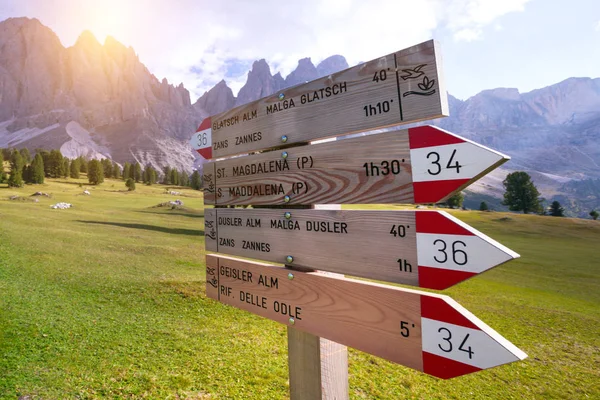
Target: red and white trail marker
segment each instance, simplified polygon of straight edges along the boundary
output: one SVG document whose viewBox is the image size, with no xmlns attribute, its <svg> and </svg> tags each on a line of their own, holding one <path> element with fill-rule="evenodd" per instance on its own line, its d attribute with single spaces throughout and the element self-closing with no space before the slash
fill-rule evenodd
<svg viewBox="0 0 600 400">
<path fill-rule="evenodd" d="M 292 148 L 208 163 L 204 165 L 205 204 L 232 205 L 330 204 L 436 203 L 441 202 L 507 161 L 510 157 L 433 126 L 422 126 L 414 128 L 399 130 L 325 143 Z"/>
<path fill-rule="evenodd" d="M 520 255 L 459 220 L 446 212 L 428 211 L 415 212 L 416 238 L 416 244 L 418 256 L 419 287 L 442 290 L 472 277 L 501 264 L 520 257 Z"/>
<path fill-rule="evenodd" d="M 205 118 L 200 125 L 197 131 L 192 136 L 190 140 L 190 144 L 194 150 L 196 150 L 203 158 L 208 160 L 212 158 L 212 139 L 211 118 Z"/>
<path fill-rule="evenodd" d="M 301 330 L 444 379 L 452 378 L 524 359 L 528 356 L 449 297 L 435 294 L 314 273 L 305 273 L 245 260 L 207 254 L 207 296 L 224 303 L 294 327 Z"/>
<path fill-rule="evenodd" d="M 311 268 L 316 265 L 322 270 L 377 280 L 404 284 L 439 290 L 445 289 L 503 263 L 519 257 L 516 253 L 445 212 L 436 211 L 392 210 L 388 211 L 372 210 L 305 210 L 283 209 L 238 209 L 220 208 L 205 210 L 205 238 L 207 251 L 219 252 L 227 254 L 287 264 L 294 267 Z"/>
</svg>

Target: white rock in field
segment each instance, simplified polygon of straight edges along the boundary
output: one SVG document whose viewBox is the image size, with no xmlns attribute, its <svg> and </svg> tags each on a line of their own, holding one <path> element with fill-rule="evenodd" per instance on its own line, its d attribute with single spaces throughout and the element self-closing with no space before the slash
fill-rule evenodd
<svg viewBox="0 0 600 400">
<path fill-rule="evenodd" d="M 72 204 L 63 202 L 60 202 L 55 204 L 49 207 L 53 208 L 51 209 L 67 209 L 73 207 Z"/>
<path fill-rule="evenodd" d="M 83 194 L 86 195 L 90 195 L 91 194 L 88 190 L 84 190 Z"/>
</svg>

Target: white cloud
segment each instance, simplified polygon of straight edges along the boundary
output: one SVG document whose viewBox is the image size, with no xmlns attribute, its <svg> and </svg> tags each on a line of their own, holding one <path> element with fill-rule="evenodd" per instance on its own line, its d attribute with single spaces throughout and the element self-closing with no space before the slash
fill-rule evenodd
<svg viewBox="0 0 600 400">
<path fill-rule="evenodd" d="M 470 41 L 481 38 L 482 32 L 482 28 L 493 23 L 497 19 L 502 16 L 511 12 L 524 11 L 525 4 L 531 0 L 456 0 L 448 1 L 440 0 L 440 7 L 442 10 L 442 20 L 447 21 L 447 25 L 454 33 L 454 39 L 458 41 L 463 40 Z"/>
<path fill-rule="evenodd" d="M 248 68 L 242 68 L 227 77 L 226 62 L 234 59 L 249 67 L 254 59 L 266 58 L 274 73 L 279 70 L 284 77 L 296 67 L 298 59 L 309 56 L 315 64 L 333 54 L 343 54 L 351 65 L 372 59 L 430 39 L 436 28 L 448 28 L 456 40 L 473 41 L 481 38 L 484 27 L 496 23 L 497 19 L 510 12 L 522 11 L 527 0 L 412 0 L 304 0 L 300 2 L 284 2 L 280 0 L 249 1 L 245 0 L 214 1 L 202 0 L 110 0 L 100 2 L 93 0 L 80 0 L 75 7 L 70 0 L 55 0 L 51 6 L 44 0 L 31 0 L 27 2 L 13 0 L 13 8 L 22 15 L 40 18 L 42 22 L 57 32 L 65 45 L 71 45 L 82 30 L 89 29 L 99 35 L 110 34 L 123 43 L 134 48 L 142 61 L 158 78 L 167 77 L 170 83 L 183 82 L 192 94 L 192 101 L 224 77 L 236 94 L 245 81 Z M 199 73 L 192 72 L 192 67 L 198 68 Z"/>
</svg>

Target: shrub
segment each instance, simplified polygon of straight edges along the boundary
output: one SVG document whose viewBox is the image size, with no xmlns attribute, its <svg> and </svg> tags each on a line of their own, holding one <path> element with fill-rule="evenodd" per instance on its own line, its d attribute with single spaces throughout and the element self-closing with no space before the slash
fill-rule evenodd
<svg viewBox="0 0 600 400">
<path fill-rule="evenodd" d="M 125 184 L 129 191 L 134 191 L 136 188 L 134 179 L 130 178 L 128 178 Z"/>
</svg>

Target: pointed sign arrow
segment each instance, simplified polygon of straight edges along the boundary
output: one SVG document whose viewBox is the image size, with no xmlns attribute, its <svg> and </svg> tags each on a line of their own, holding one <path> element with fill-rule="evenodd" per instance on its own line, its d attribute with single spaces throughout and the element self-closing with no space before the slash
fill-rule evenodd
<svg viewBox="0 0 600 400">
<path fill-rule="evenodd" d="M 313 268 L 371 279 L 442 290 L 519 256 L 514 252 L 445 212 L 433 211 L 402 211 L 255 209 L 205 209 L 205 232 L 206 250 L 245 257 L 283 263 L 296 267 Z"/>
<path fill-rule="evenodd" d="M 528 356 L 450 298 L 446 296 L 313 273 L 304 273 L 244 260 L 207 254 L 206 261 L 207 281 L 206 296 L 224 303 L 294 327 L 301 330 L 444 379 L 448 379 L 524 359 Z"/>
<path fill-rule="evenodd" d="M 326 143 L 292 148 L 208 163 L 204 165 L 205 204 L 229 205 L 329 204 L 334 203 L 373 204 L 396 203 L 432 203 L 441 202 L 505 162 L 510 157 L 433 126 L 417 127 Z"/>
<path fill-rule="evenodd" d="M 303 143 L 314 140 L 437 118 L 448 115 L 448 103 L 444 81 L 438 64 L 439 52 L 438 45 L 431 40 L 304 84 L 285 89 L 272 95 L 204 119 L 190 141 L 191 146 L 205 159 L 218 158 L 270 148 L 292 143 Z"/>
</svg>

